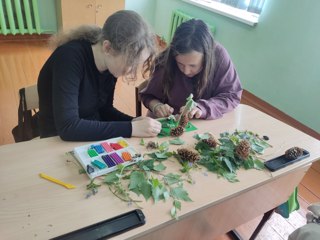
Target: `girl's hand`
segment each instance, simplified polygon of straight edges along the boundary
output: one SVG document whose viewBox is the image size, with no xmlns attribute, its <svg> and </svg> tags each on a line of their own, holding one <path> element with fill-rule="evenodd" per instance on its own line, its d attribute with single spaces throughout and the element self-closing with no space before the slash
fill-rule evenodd
<svg viewBox="0 0 320 240">
<path fill-rule="evenodd" d="M 168 116 L 172 115 L 172 114 L 174 110 L 172 107 L 167 104 L 162 104 L 162 103 L 158 105 L 154 108 L 154 110 L 153 114 L 158 118 L 168 117 Z"/>
<path fill-rule="evenodd" d="M 188 114 L 189 119 L 196 118 L 200 118 L 202 114 L 202 113 L 201 109 L 196 106 L 190 110 Z M 184 106 L 180 108 L 180 113 L 183 113 L 184 109 Z"/>
<path fill-rule="evenodd" d="M 160 132 L 162 127 L 160 122 L 154 119 L 147 117 L 139 117 L 137 118 L 132 120 L 132 137 L 153 137 L 157 136 Z"/>
</svg>

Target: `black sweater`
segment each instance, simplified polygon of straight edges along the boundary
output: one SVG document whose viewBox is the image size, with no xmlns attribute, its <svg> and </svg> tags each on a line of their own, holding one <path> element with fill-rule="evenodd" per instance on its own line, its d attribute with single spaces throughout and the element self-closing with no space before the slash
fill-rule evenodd
<svg viewBox="0 0 320 240">
<path fill-rule="evenodd" d="M 113 107 L 113 98 L 117 79 L 108 71 L 100 73 L 96 67 L 90 42 L 80 41 L 72 41 L 61 46 L 55 50 L 46 62 L 40 72 L 38 80 L 39 103 L 40 117 L 39 123 L 40 127 L 40 137 L 46 137 L 59 135 L 63 140 L 76 141 L 93 141 L 106 139 L 120 136 L 125 137 L 131 137 L 132 129 L 131 123 L 132 117 L 125 114 Z"/>
</svg>

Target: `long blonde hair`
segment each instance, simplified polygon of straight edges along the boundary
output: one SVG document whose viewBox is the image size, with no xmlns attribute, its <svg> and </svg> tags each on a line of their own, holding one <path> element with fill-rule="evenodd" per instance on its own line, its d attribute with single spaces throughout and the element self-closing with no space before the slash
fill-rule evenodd
<svg viewBox="0 0 320 240">
<path fill-rule="evenodd" d="M 126 61 L 125 66 L 131 69 L 130 74 L 130 80 L 135 80 L 137 77 L 137 71 L 139 63 L 138 60 L 145 48 L 149 53 L 149 56 L 143 64 L 142 74 L 144 78 L 153 72 L 154 66 L 154 59 L 156 51 L 155 48 L 155 37 L 153 33 L 151 33 L 150 28 L 140 15 L 133 11 L 127 10 L 121 10 L 108 17 L 102 29 L 97 26 L 84 26 L 71 30 L 68 32 L 61 32 L 53 36 L 50 41 L 50 45 L 55 48 L 73 40 L 87 40 L 92 44 L 101 43 L 105 40 L 108 40 L 111 44 L 112 49 L 114 49 L 117 54 L 124 54 Z"/>
</svg>

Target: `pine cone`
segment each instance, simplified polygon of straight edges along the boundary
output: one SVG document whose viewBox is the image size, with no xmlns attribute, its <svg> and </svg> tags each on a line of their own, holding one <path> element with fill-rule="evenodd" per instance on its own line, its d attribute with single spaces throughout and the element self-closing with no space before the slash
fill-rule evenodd
<svg viewBox="0 0 320 240">
<path fill-rule="evenodd" d="M 291 148 L 287 150 L 286 150 L 285 154 L 285 158 L 290 159 L 288 160 L 293 160 L 298 158 L 299 157 L 303 155 L 303 149 L 302 149 L 298 147 L 293 147 Z"/>
<path fill-rule="evenodd" d="M 183 149 L 178 149 L 177 151 L 179 156 L 180 156 L 183 161 L 194 162 L 195 162 L 200 160 L 200 155 L 198 153 L 191 150 L 185 149 L 187 148 L 181 148 Z"/>
<path fill-rule="evenodd" d="M 250 149 L 251 149 L 250 143 L 246 140 L 241 140 L 239 144 L 237 146 L 235 150 L 236 155 L 240 158 L 244 160 L 247 159 L 250 153 Z"/>
<path fill-rule="evenodd" d="M 170 130 L 170 135 L 174 137 L 178 137 L 182 135 L 184 131 L 184 128 L 180 126 L 177 127 Z"/>
<path fill-rule="evenodd" d="M 156 149 L 157 148 L 157 144 L 154 142 L 153 141 L 149 141 L 147 144 L 146 148 L 149 149 Z"/>
<path fill-rule="evenodd" d="M 182 115 L 180 120 L 179 125 L 180 126 L 184 128 L 186 127 L 189 121 L 188 115 Z"/>
<path fill-rule="evenodd" d="M 203 139 L 202 142 L 208 145 L 209 147 L 214 148 L 218 145 L 218 144 L 217 140 L 213 137 L 211 137 L 207 139 Z"/>
</svg>

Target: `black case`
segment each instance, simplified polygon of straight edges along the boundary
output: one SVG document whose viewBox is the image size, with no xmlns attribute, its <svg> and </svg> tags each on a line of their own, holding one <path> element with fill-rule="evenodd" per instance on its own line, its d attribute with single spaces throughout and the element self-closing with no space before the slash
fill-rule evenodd
<svg viewBox="0 0 320 240">
<path fill-rule="evenodd" d="M 296 159 L 291 160 L 286 158 L 285 155 L 282 155 L 276 158 L 269 160 L 264 163 L 267 168 L 271 171 L 275 171 L 282 168 L 299 161 L 306 158 L 310 156 L 310 154 L 308 151 L 304 150 L 303 149 L 303 154 L 299 157 Z"/>
<path fill-rule="evenodd" d="M 131 211 L 114 217 L 97 223 L 69 233 L 53 238 L 51 240 L 90 240 L 107 239 L 114 236 L 129 230 L 145 224 L 145 217 L 143 213 L 139 208 L 135 210 Z"/>
</svg>

